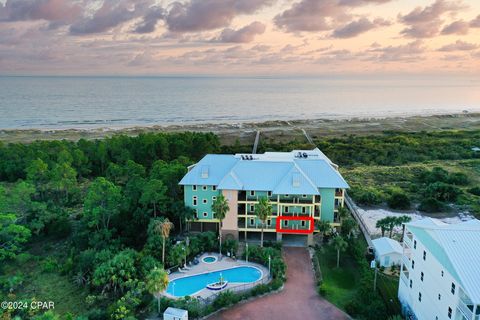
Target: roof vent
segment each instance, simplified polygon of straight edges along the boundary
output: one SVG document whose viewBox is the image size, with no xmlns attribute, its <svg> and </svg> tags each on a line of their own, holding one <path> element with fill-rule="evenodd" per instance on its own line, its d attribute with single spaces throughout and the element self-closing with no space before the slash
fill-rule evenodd
<svg viewBox="0 0 480 320">
<path fill-rule="evenodd" d="M 201 171 L 201 178 L 205 179 L 209 177 L 209 166 L 202 166 Z"/>
<path fill-rule="evenodd" d="M 300 187 L 300 174 L 298 173 L 294 173 L 292 179 L 292 186 L 295 187 Z"/>
</svg>

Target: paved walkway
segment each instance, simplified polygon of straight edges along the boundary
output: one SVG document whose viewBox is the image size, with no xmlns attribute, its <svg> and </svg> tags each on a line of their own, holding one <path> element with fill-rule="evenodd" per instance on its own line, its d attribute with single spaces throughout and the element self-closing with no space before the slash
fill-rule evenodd
<svg viewBox="0 0 480 320">
<path fill-rule="evenodd" d="M 226 320 L 292 320 L 305 320 L 316 319 L 320 320 L 341 319 L 350 319 L 346 314 L 330 303 L 318 295 L 316 291 L 313 271 L 308 251 L 304 248 L 297 248 L 289 247 L 284 249 L 284 255 L 288 267 L 287 272 L 287 281 L 284 288 L 280 293 L 267 296 L 262 298 L 258 298 L 247 303 L 238 305 L 232 308 L 212 316 L 209 320 L 225 319 Z"/>
</svg>

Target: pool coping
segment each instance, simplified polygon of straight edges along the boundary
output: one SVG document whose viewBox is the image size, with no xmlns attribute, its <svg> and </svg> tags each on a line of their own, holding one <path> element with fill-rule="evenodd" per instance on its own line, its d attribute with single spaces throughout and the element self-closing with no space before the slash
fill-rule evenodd
<svg viewBox="0 0 480 320">
<path fill-rule="evenodd" d="M 232 267 L 215 270 L 212 270 L 199 273 L 190 275 L 183 276 L 173 279 L 170 280 L 173 281 L 190 277 L 194 277 L 199 275 L 226 270 L 234 269 L 244 267 L 249 267 L 257 269 L 260 273 L 260 278 L 252 282 L 234 282 L 230 283 L 233 285 L 234 284 L 238 285 L 254 283 L 258 281 L 260 281 L 264 279 L 264 273 L 262 269 L 253 264 L 247 263 L 249 264 L 244 264 Z M 204 290 L 208 290 L 209 289 L 205 287 L 200 290 L 189 295 L 179 296 L 174 296 L 170 294 L 165 291 L 163 295 L 169 298 L 177 300 L 177 299 L 181 299 L 187 296 L 188 296 L 192 297 L 198 294 L 202 291 Z M 221 292 L 225 290 L 228 290 L 226 286 L 223 290 L 215 291 L 215 293 Z"/>
</svg>

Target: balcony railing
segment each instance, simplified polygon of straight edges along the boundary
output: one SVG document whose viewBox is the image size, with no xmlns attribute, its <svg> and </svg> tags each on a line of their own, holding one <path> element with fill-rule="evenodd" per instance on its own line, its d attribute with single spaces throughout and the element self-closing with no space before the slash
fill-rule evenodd
<svg viewBox="0 0 480 320">
<path fill-rule="evenodd" d="M 410 249 L 412 246 L 412 239 L 407 235 L 406 235 L 403 240 L 404 240 L 405 245 L 409 247 Z"/>
<path fill-rule="evenodd" d="M 401 272 L 400 276 L 402 280 L 406 286 L 409 286 L 408 272 Z"/>
<path fill-rule="evenodd" d="M 472 304 L 467 305 L 462 301 L 460 300 L 458 304 L 458 308 L 464 316 L 468 319 L 472 319 L 473 317 L 473 309 L 474 305 Z M 478 316 L 476 316 L 476 319 L 478 319 Z"/>
</svg>

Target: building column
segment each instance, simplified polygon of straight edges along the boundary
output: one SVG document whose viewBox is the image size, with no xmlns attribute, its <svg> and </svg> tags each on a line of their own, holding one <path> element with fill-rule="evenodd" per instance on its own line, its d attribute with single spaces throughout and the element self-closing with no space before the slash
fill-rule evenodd
<svg viewBox="0 0 480 320">
<path fill-rule="evenodd" d="M 313 233 L 309 233 L 307 236 L 307 245 L 309 246 L 313 246 L 314 244 L 314 242 Z"/>
<path fill-rule="evenodd" d="M 277 242 L 282 241 L 282 233 L 276 233 L 276 238 Z"/>
</svg>

